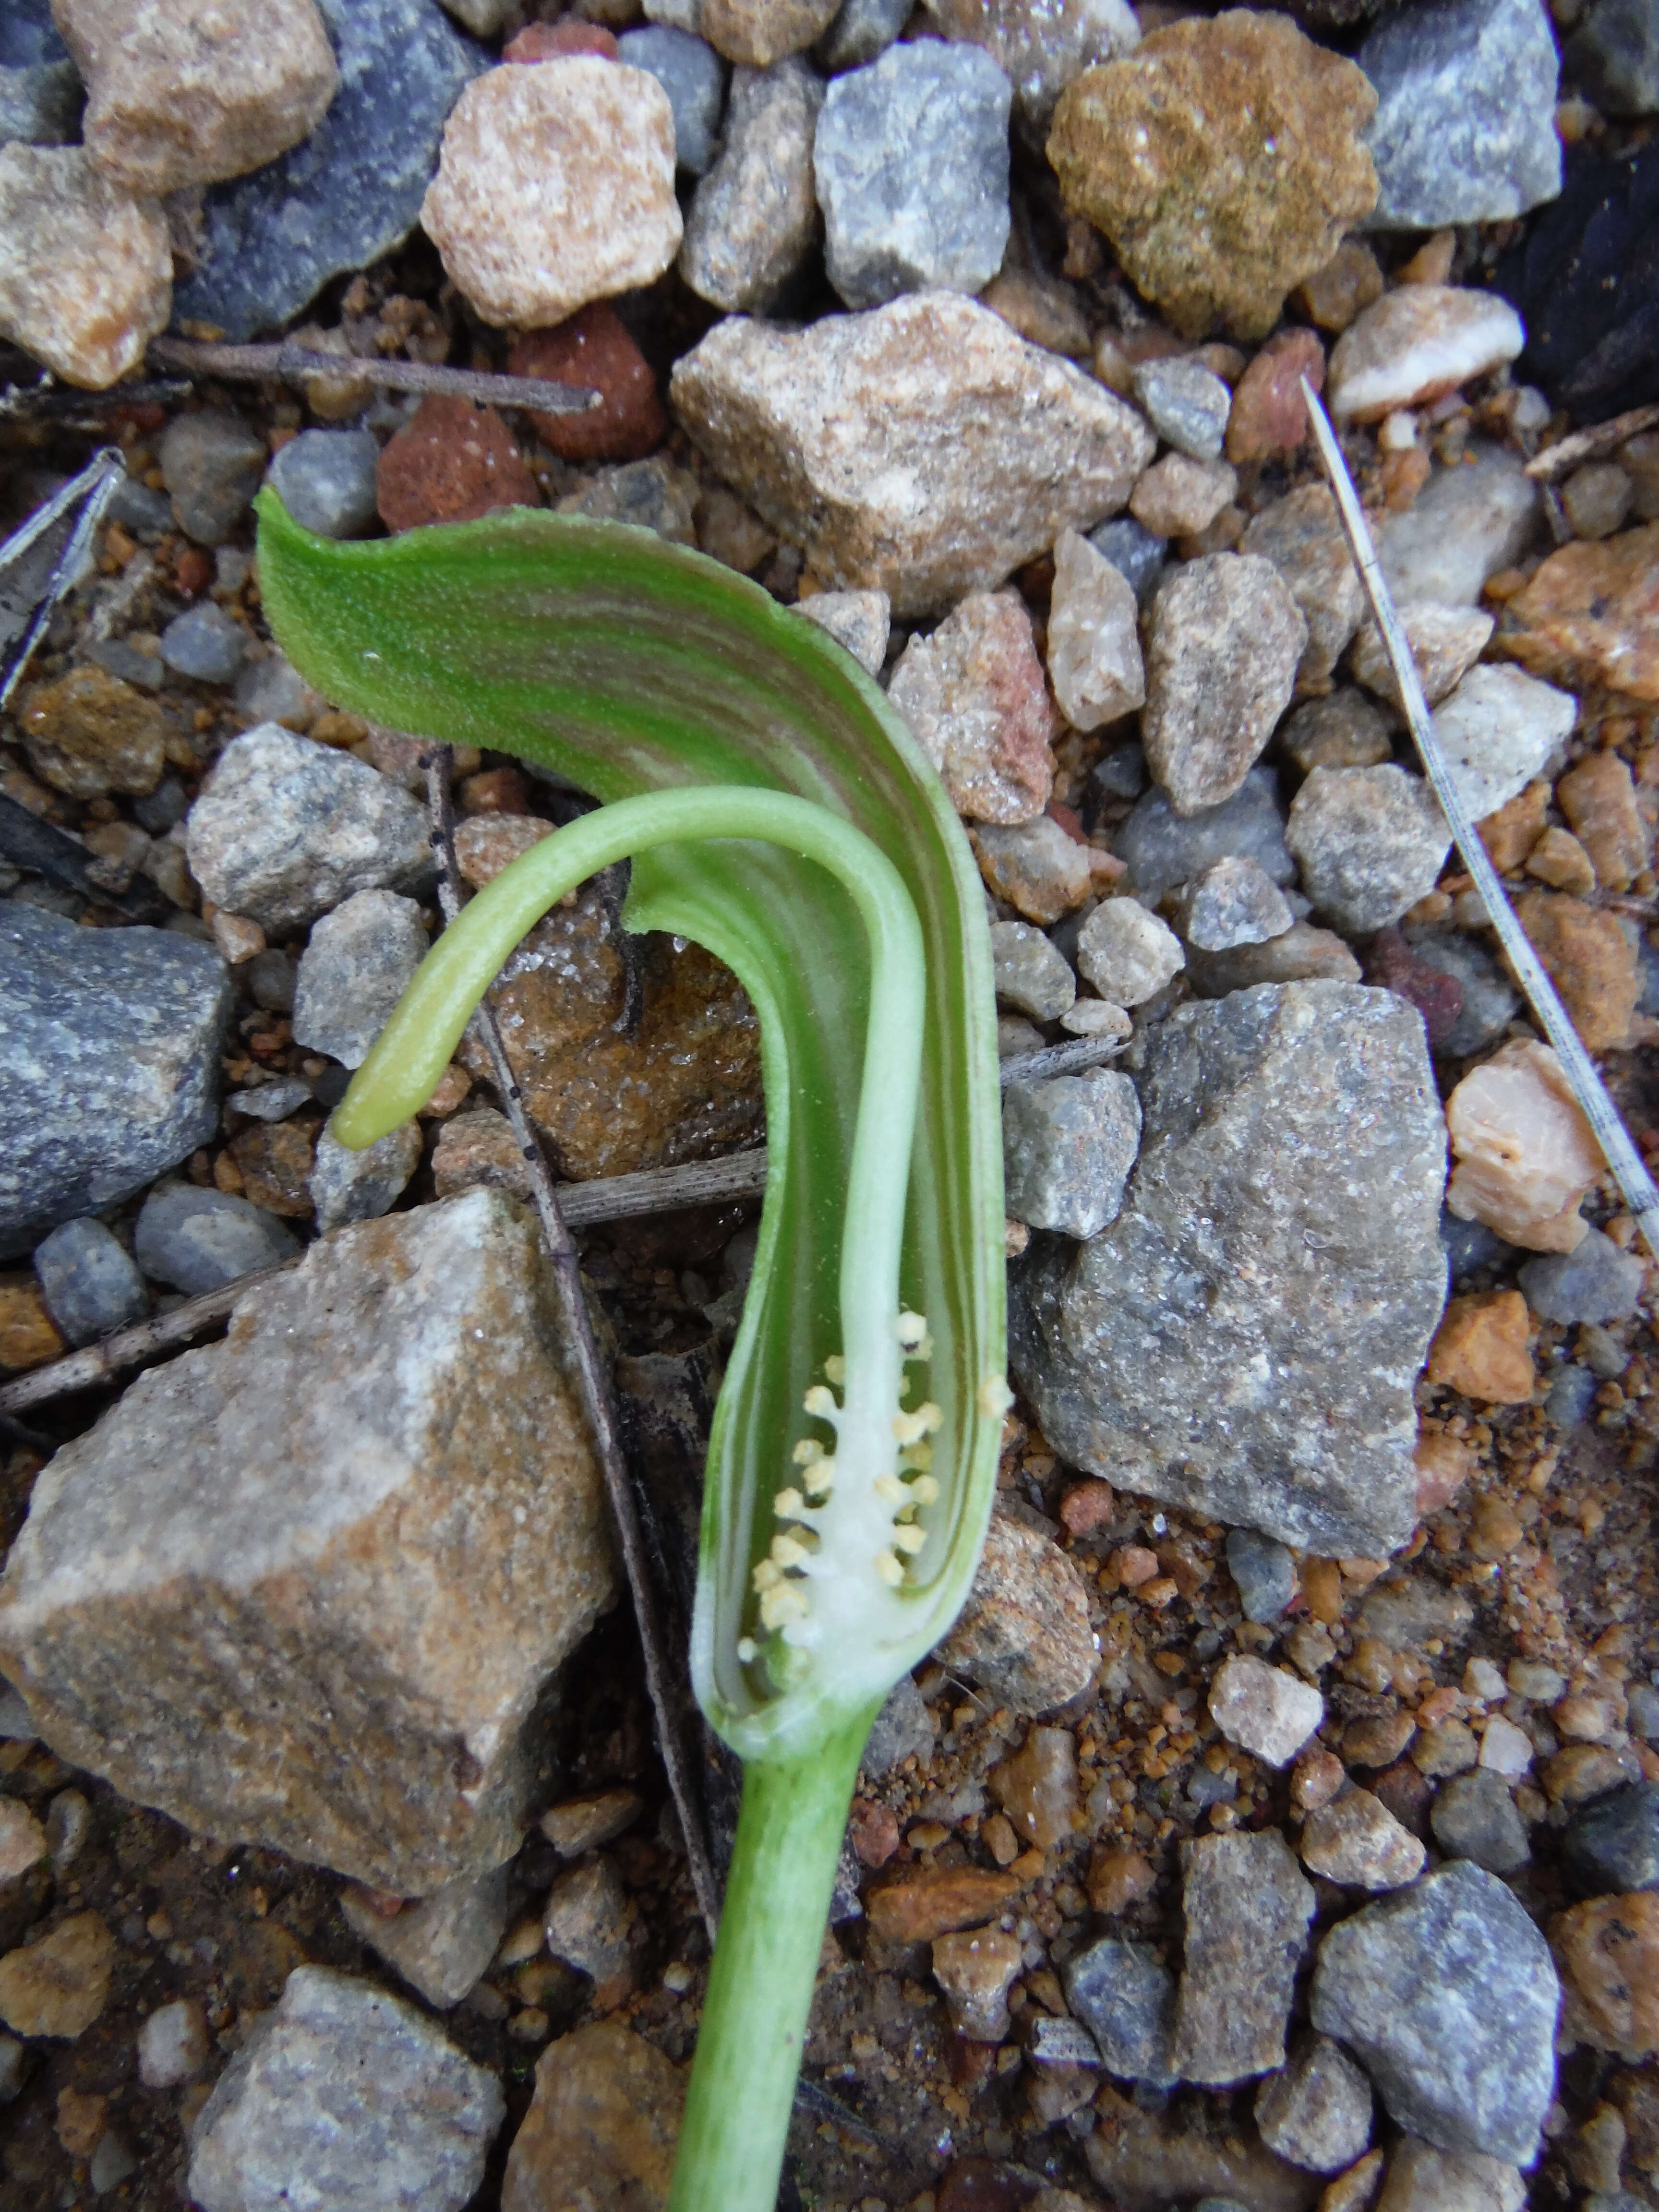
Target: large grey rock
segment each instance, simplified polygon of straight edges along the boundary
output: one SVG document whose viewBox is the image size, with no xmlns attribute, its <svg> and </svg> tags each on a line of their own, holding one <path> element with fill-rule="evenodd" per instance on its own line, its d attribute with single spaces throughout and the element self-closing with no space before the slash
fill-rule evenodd
<svg viewBox="0 0 1659 2212">
<path fill-rule="evenodd" d="M 1181 1844 L 1185 1945 L 1171 2048 L 1171 2063 L 1181 2079 L 1221 2087 L 1284 2065 L 1286 2031 L 1297 1969 L 1306 1946 L 1316 1894 L 1277 1829 L 1210 1836 Z"/>
<path fill-rule="evenodd" d="M 60 1225 L 35 1248 L 33 1258 L 36 1274 L 51 1316 L 67 1342 L 73 1346 L 85 1345 L 145 1316 L 149 1300 L 142 1276 L 131 1255 L 102 1222 L 88 1216 Z"/>
<path fill-rule="evenodd" d="M 337 272 L 363 269 L 398 246 L 416 227 L 425 189 L 435 168 L 444 123 L 463 87 L 490 63 L 489 52 L 457 32 L 431 0 L 317 0 L 338 59 L 340 86 L 327 111 L 304 143 L 253 173 L 211 188 L 204 197 L 195 246 L 198 264 L 173 294 L 174 316 L 216 324 L 230 341 L 240 341 L 289 319 Z"/>
<path fill-rule="evenodd" d="M 1444 1300 L 1446 1267 L 1437 1230 L 1445 1165 L 1445 1133 L 1419 1015 L 1391 994 L 1336 981 L 1260 986 L 1214 1002 L 1182 1006 L 1150 1034 L 1138 1085 L 1145 1121 L 1139 1158 L 1118 1219 L 1081 1249 L 1047 1249 L 1018 1273 L 1011 1295 L 1011 1357 L 1052 1444 L 1074 1464 L 1230 1524 L 1249 1525 L 1323 1554 L 1377 1555 L 1404 1542 L 1415 1522 L 1413 1383 Z"/>
<path fill-rule="evenodd" d="M 267 721 L 228 745 L 186 818 L 186 851 L 192 872 L 216 907 L 258 921 L 269 933 L 286 932 L 315 919 L 356 892 L 372 888 L 419 889 L 430 881 L 433 866 L 426 815 L 409 793 L 366 763 Z"/>
<path fill-rule="evenodd" d="M 0 1258 L 31 1249 L 47 1229 L 125 1198 L 209 1141 L 218 1122 L 219 1048 L 234 1001 L 226 963 L 211 945 L 153 928 L 83 929 L 42 908 L 12 899 L 0 908 Z"/>
<path fill-rule="evenodd" d="M 1006 1208 L 1013 1219 L 1078 1238 L 1091 1237 L 1115 1216 L 1137 1148 L 1141 1121 L 1139 1103 L 1129 1078 L 1100 1067 L 1036 1084 L 1012 1084 L 1004 1091 L 1002 1105 Z"/>
<path fill-rule="evenodd" d="M 467 2059 L 421 2011 L 363 1981 L 324 1967 L 304 1966 L 289 1974 L 276 2008 L 260 2015 L 203 2107 L 192 2133 L 187 2188 L 200 2212 L 288 2212 L 297 2205 L 328 2206 L 337 2212 L 460 2212 L 482 2182 L 488 2150 L 504 2118 L 504 2099 L 495 2075 Z"/>
<path fill-rule="evenodd" d="M 1277 886 L 1292 883 L 1297 870 L 1285 840 L 1285 816 L 1278 802 L 1274 772 L 1264 764 L 1251 768 L 1237 791 L 1221 804 L 1188 814 L 1177 815 L 1166 793 L 1152 789 L 1141 797 L 1115 838 L 1115 851 L 1127 866 L 1127 888 L 1149 904 L 1225 857 L 1252 859 Z"/>
<path fill-rule="evenodd" d="M 685 225 L 678 268 L 688 286 L 701 297 L 727 311 L 760 311 L 774 302 L 802 266 L 815 243 L 818 219 L 813 179 L 813 137 L 824 94 L 823 83 L 801 57 L 791 55 L 764 70 L 738 69 L 733 76 L 722 152 L 697 188 Z"/>
<path fill-rule="evenodd" d="M 1176 2077 L 1170 2057 L 1176 2000 L 1176 1980 L 1149 1945 L 1108 1938 L 1094 1943 L 1071 1961 L 1065 1970 L 1066 1995 L 1073 2014 L 1089 2027 L 1108 2070 L 1121 2078 L 1167 2087 Z"/>
<path fill-rule="evenodd" d="M 1432 229 L 1448 225 L 1512 218 L 1557 196 L 1561 185 L 1561 148 L 1553 123 L 1559 66 L 1550 19 L 1540 0 L 1431 0 L 1431 4 L 1392 10 L 1363 43 L 1357 60 L 1377 91 L 1378 106 L 1364 135 L 1377 172 L 1378 196 L 1366 228 Z"/>
<path fill-rule="evenodd" d="M 223 1341 L 144 1374 L 90 1432 L 60 1450 L 40 1476 L 0 1588 L 0 1663 L 27 1694 L 40 1732 L 65 1757 L 198 1832 L 249 1838 L 404 1897 L 486 1871 L 516 1851 L 545 1748 L 541 1729 L 555 1670 L 611 1599 L 614 1585 L 599 1476 L 566 1368 L 535 1224 L 513 1200 L 479 1188 L 449 1201 L 346 1229 L 312 1247 L 301 1267 L 247 1292 Z"/>
<path fill-rule="evenodd" d="M 477 1985 L 495 1955 L 505 1926 L 508 1904 L 509 1869 L 500 1866 L 480 1876 L 448 1884 L 386 1919 L 380 1898 L 349 1887 L 341 1898 L 341 1911 L 349 1928 L 432 2005 L 443 2009 L 454 2006 Z"/>
<path fill-rule="evenodd" d="M 361 1066 L 427 952 L 428 942 L 418 903 L 385 889 L 358 891 L 315 923 L 298 969 L 293 1019 L 295 1042 L 355 1068 Z"/>
<path fill-rule="evenodd" d="M 654 76 L 667 95 L 673 115 L 677 167 L 701 178 L 714 163 L 718 149 L 721 114 L 726 95 L 726 70 L 720 58 L 700 36 L 673 26 L 653 23 L 623 33 L 617 42 L 622 62 Z"/>
<path fill-rule="evenodd" d="M 1047 552 L 1067 525 L 1088 530 L 1125 506 L 1132 484 L 1155 450 L 1152 434 L 1138 415 L 1071 364 L 1024 342 L 989 308 L 946 291 L 908 295 L 865 314 L 824 318 L 798 332 L 734 317 L 719 324 L 674 367 L 671 394 L 680 420 L 722 476 L 836 587 L 887 590 L 895 616 L 906 618 L 952 606 L 970 589 L 994 587 L 1036 551 Z"/>
<path fill-rule="evenodd" d="M 147 1197 L 135 1228 L 135 1251 L 139 1266 L 149 1279 L 196 1297 L 296 1255 L 300 1247 L 290 1230 L 274 1215 L 240 1197 L 215 1188 L 171 1182 L 161 1184 Z"/>
<path fill-rule="evenodd" d="M 1012 88 L 1007 75 L 981 46 L 921 42 L 891 46 L 875 64 L 835 78 L 827 93 L 812 153 L 818 196 L 824 214 L 826 267 L 832 284 L 850 307 L 870 307 L 906 292 L 936 287 L 973 294 L 985 287 L 1000 266 L 1010 229 L 1008 122 Z"/>
<path fill-rule="evenodd" d="M 1311 1990 L 1314 2026 L 1344 2042 L 1364 2063 L 1391 2118 L 1402 2127 L 1442 2148 L 1476 2152 L 1523 2166 L 1532 2162 L 1554 2087 L 1554 2033 L 1560 1990 L 1547 1943 L 1503 1881 L 1463 1860 L 1369 1906 L 1331 1930 L 1322 1942 Z"/>
</svg>

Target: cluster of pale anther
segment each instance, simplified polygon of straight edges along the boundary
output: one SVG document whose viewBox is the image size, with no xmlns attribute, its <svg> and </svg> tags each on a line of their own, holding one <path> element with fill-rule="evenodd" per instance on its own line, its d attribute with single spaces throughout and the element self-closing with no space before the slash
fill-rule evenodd
<svg viewBox="0 0 1659 2212">
<path fill-rule="evenodd" d="M 818 1582 L 823 1595 L 846 1589 L 846 1577 L 870 1574 L 891 1590 L 901 1589 L 927 1540 L 917 1513 L 939 1499 L 939 1484 L 931 1471 L 933 1436 L 943 1420 L 940 1407 L 928 1401 L 910 1412 L 898 1403 L 890 1418 L 890 1447 L 874 1457 L 860 1452 L 854 1468 L 815 1437 L 801 1438 L 791 1455 L 800 1480 L 778 1491 L 772 1504 L 781 1527 L 752 1576 L 762 1630 L 796 1649 L 811 1649 L 820 1642 L 825 1625 L 821 1607 L 814 1611 L 812 1584 Z M 838 1355 L 824 1361 L 825 1382 L 807 1389 L 803 1410 L 843 1437 L 848 1413 L 833 1393 L 845 1380 L 845 1362 Z M 904 1362 L 927 1362 L 933 1350 L 925 1316 L 908 1311 L 898 1315 L 894 1331 Z M 758 1655 L 755 1639 L 744 1638 L 737 1649 L 745 1665 Z M 908 1377 L 898 1385 L 897 1400 L 908 1395 Z"/>
</svg>

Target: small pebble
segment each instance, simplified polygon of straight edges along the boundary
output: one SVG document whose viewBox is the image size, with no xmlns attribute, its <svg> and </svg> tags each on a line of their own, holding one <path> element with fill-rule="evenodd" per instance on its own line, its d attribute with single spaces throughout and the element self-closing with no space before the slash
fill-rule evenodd
<svg viewBox="0 0 1659 2212">
<path fill-rule="evenodd" d="M 1121 1205 L 1125 1184 L 1139 1149 L 1141 1109 L 1130 1079 L 1103 1068 L 1035 1084 L 1010 1084 L 1002 1092 L 1006 1206 L 1011 1217 L 1034 1228 L 1057 1231 L 1078 1238 L 1091 1237 L 1116 1216 Z"/>
<path fill-rule="evenodd" d="M 167 325 L 170 303 L 171 253 L 164 214 L 153 200 L 135 199 L 107 179 L 82 146 L 43 146 L 0 143 L 0 334 L 19 344 L 67 383 L 98 390 L 107 387 L 141 362 L 146 345 Z"/>
<path fill-rule="evenodd" d="M 1138 604 L 1144 607 L 1169 562 L 1164 541 L 1130 516 L 1120 516 L 1101 525 L 1088 534 L 1088 543 L 1122 574 L 1134 592 Z M 1121 795 L 1132 797 L 1137 794 L 1132 792 Z"/>
<path fill-rule="evenodd" d="M 1077 939 L 1077 963 L 1079 972 L 1103 997 L 1125 1008 L 1136 1006 L 1156 995 L 1187 963 L 1179 941 L 1170 927 L 1134 899 L 1124 897 L 1104 900 L 1085 921 Z"/>
<path fill-rule="evenodd" d="M 417 1121 L 405 1121 L 367 1147 L 354 1150 L 341 1145 L 327 1126 L 317 1136 L 314 1159 L 307 1186 L 314 1207 L 317 1229 L 323 1233 L 351 1222 L 380 1218 L 388 1212 L 407 1186 L 422 1161 L 422 1140 Z"/>
<path fill-rule="evenodd" d="M 1290 929 L 1296 917 L 1282 893 L 1256 862 L 1248 858 L 1229 858 L 1214 862 L 1176 892 L 1170 902 L 1171 920 L 1177 933 L 1187 944 L 1205 951 L 1218 951 L 1270 941 Z"/>
<path fill-rule="evenodd" d="M 1529 1862 L 1530 1848 L 1526 1829 L 1516 1810 L 1506 1775 L 1485 1765 L 1448 1778 L 1437 1792 L 1429 1814 L 1435 1840 L 1448 1858 L 1469 1860 L 1490 1873 L 1502 1875 L 1515 1872 Z"/>
<path fill-rule="evenodd" d="M 1237 1588 L 1246 1620 L 1266 1624 L 1278 1619 L 1291 1603 L 1296 1593 L 1296 1572 L 1292 1555 L 1285 1546 L 1252 1529 L 1236 1528 L 1227 1532 L 1226 1550 L 1228 1567 Z"/>
<path fill-rule="evenodd" d="M 1554 1053 L 1532 1039 L 1511 1042 L 1462 1079 L 1447 1103 L 1447 1122 L 1455 1162 L 1446 1200 L 1454 1214 L 1485 1222 L 1509 1242 L 1535 1251 L 1571 1253 L 1586 1232 L 1578 1209 L 1584 1194 L 1603 1170 L 1600 1148 Z"/>
<path fill-rule="evenodd" d="M 1297 2047 L 1283 2072 L 1267 2077 L 1255 2095 L 1254 2112 L 1264 2142 L 1277 2156 L 1314 2173 L 1334 2174 L 1350 2166 L 1369 2146 L 1372 2124 L 1372 2094 L 1369 2080 L 1335 2042 L 1316 2033 Z"/>
<path fill-rule="evenodd" d="M 1424 405 L 1515 359 L 1524 345 L 1524 331 L 1514 309 L 1496 293 L 1437 285 L 1408 285 L 1390 291 L 1362 313 L 1338 340 L 1330 357 L 1327 398 L 1333 417 L 1339 421 L 1374 422 L 1399 408 Z"/>
<path fill-rule="evenodd" d="M 954 806 L 971 820 L 1000 824 L 1022 823 L 1041 815 L 1052 789 L 1054 768 L 1051 742 L 1059 725 L 1036 651 L 1030 617 L 1018 592 L 969 592 L 931 635 L 912 636 L 893 673 L 887 696 L 943 776 Z"/>
<path fill-rule="evenodd" d="M 1629 517 L 1635 496 L 1635 485 L 1630 475 L 1615 462 L 1592 462 L 1575 471 L 1561 487 L 1561 502 L 1576 535 L 1584 540 L 1601 540 L 1620 530 Z"/>
<path fill-rule="evenodd" d="M 1451 844 L 1450 831 L 1427 783 L 1393 764 L 1362 769 L 1316 768 L 1306 778 L 1292 803 L 1285 835 L 1316 910 L 1340 930 L 1354 935 L 1372 932 L 1396 920 L 1433 888 Z"/>
<path fill-rule="evenodd" d="M 1298 1848 L 1308 1868 L 1337 1883 L 1372 1890 L 1396 1889 L 1416 1879 L 1425 1863 L 1425 1847 L 1372 1793 L 1354 1788 L 1322 1808 L 1309 1812 Z"/>
<path fill-rule="evenodd" d="M 1210 1685 L 1208 1709 L 1223 1735 L 1275 1767 L 1285 1766 L 1321 1723 L 1325 1703 L 1318 1692 L 1291 1674 L 1254 1657 L 1235 1656 L 1225 1661 Z"/>
<path fill-rule="evenodd" d="M 628 66 L 645 71 L 656 79 L 666 94 L 672 112 L 677 167 L 698 178 L 711 167 L 716 156 L 725 94 L 726 73 L 720 56 L 700 37 L 672 25 L 654 23 L 623 33 L 617 41 L 620 59 Z"/>
<path fill-rule="evenodd" d="M 1152 774 L 1184 816 L 1218 804 L 1236 793 L 1290 699 L 1296 671 L 1307 640 L 1307 626 L 1278 569 L 1266 559 L 1223 552 L 1184 563 L 1158 592 L 1150 611 L 1146 665 L 1147 696 L 1141 732 Z"/>
<path fill-rule="evenodd" d="M 1237 489 L 1237 473 L 1226 462 L 1193 459 L 1182 452 L 1168 453 L 1139 477 L 1129 498 L 1132 518 L 1160 541 L 1174 537 L 1187 538 L 1204 532 L 1228 507 Z"/>
<path fill-rule="evenodd" d="M 1000 923 L 992 925 L 991 939 L 994 978 L 999 1001 L 1038 1022 L 1056 1020 L 1071 1007 L 1076 994 L 1076 979 L 1060 953 L 1041 931 L 1025 923 Z"/>
<path fill-rule="evenodd" d="M 146 2017 L 137 2038 L 139 2077 L 145 2087 L 167 2089 L 193 2079 L 206 2064 L 211 2051 L 200 2003 L 190 1999 L 179 1999 L 160 2007 Z"/>
<path fill-rule="evenodd" d="M 678 269 L 692 292 L 726 311 L 759 311 L 774 303 L 805 261 L 817 240 L 819 221 L 813 173 L 813 147 L 825 88 L 804 60 L 793 56 L 763 71 L 739 70 L 734 76 L 720 154 L 698 185 L 687 221 Z"/>
<path fill-rule="evenodd" d="M 160 659 L 176 672 L 198 680 L 217 684 L 231 684 L 243 671 L 250 635 L 218 605 L 209 603 L 191 609 L 174 618 L 161 635 Z"/>
<path fill-rule="evenodd" d="M 125 1249 L 101 1221 L 86 1216 L 58 1227 L 35 1248 L 33 1261 L 47 1309 L 67 1344 L 75 1346 L 88 1344 L 145 1316 L 148 1311 L 148 1297 L 141 1273 Z"/>
<path fill-rule="evenodd" d="M 176 416 L 163 434 L 157 450 L 164 485 L 172 498 L 174 523 L 198 544 L 213 548 L 225 543 L 249 507 L 265 471 L 269 456 L 264 437 L 239 415 L 205 409 Z"/>
<path fill-rule="evenodd" d="M 283 447 L 270 464 L 267 479 L 295 520 L 313 532 L 334 539 L 351 539 L 368 535 L 377 518 L 377 473 L 380 449 L 372 432 L 365 430 L 330 430 L 307 428 Z"/>
<path fill-rule="evenodd" d="M 1233 398 L 1223 380 L 1195 362 L 1174 355 L 1139 365 L 1131 380 L 1134 396 L 1162 440 L 1182 453 L 1200 461 L 1215 461 L 1221 454 Z"/>
<path fill-rule="evenodd" d="M 146 1200 L 137 1218 L 134 1240 L 137 1261 L 148 1279 L 196 1296 L 296 1255 L 301 1247 L 289 1230 L 276 1217 L 230 1194 L 176 1182 L 159 1184 Z"/>
<path fill-rule="evenodd" d="M 1023 1967 L 1023 1948 L 1017 1936 L 994 1925 L 937 1938 L 932 1948 L 933 1976 L 945 1996 L 953 2029 L 969 2041 L 1000 2044 L 1009 2032 L 1010 2016 L 1006 2000 L 1008 1989 Z"/>
<path fill-rule="evenodd" d="M 883 668 L 890 628 L 890 601 L 884 591 L 823 592 L 798 601 L 795 611 L 830 632 L 872 676 L 878 675 Z"/>
<path fill-rule="evenodd" d="M 1117 566 L 1086 538 L 1070 530 L 1061 532 L 1054 550 L 1054 575 L 1048 631 L 1048 673 L 1061 710 L 1073 727 L 1089 731 L 1121 718 L 1145 702 L 1145 676 L 1138 631 L 1138 611 L 1133 586 Z"/>
<path fill-rule="evenodd" d="M 1322 390 L 1325 375 L 1324 349 L 1312 331 L 1293 327 L 1271 337 L 1246 368 L 1231 395 L 1224 447 L 1227 460 L 1237 465 L 1296 451 L 1307 440 L 1308 421 L 1301 386 L 1304 376 L 1317 395 Z"/>
</svg>

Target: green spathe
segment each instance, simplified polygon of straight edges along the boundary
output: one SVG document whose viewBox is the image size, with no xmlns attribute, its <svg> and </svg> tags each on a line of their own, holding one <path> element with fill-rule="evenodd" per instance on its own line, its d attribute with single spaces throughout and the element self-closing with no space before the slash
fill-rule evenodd
<svg viewBox="0 0 1659 2212">
<path fill-rule="evenodd" d="M 693 1675 L 704 1710 L 748 1761 L 742 1820 L 676 2176 L 674 2212 L 770 2212 L 838 1839 L 864 1735 L 884 1690 L 934 1644 L 966 1597 L 989 1512 L 1005 1391 L 1000 1145 L 989 949 L 979 878 L 949 799 L 880 691 L 830 638 L 720 565 L 629 527 L 520 510 L 371 544 L 312 538 L 265 493 L 260 499 L 260 586 L 274 634 L 303 674 L 341 704 L 403 730 L 512 750 L 608 802 L 515 861 L 443 936 L 356 1084 L 336 1129 L 366 1142 L 434 1079 L 502 954 L 565 886 L 625 852 L 635 860 L 626 921 L 696 938 L 738 974 L 762 1021 L 770 1169 L 755 1273 L 711 1439 L 694 1638 Z M 900 1377 L 921 1363 L 927 1402 L 911 1407 Z M 865 1542 L 878 1495 L 891 1547 Z"/>
</svg>

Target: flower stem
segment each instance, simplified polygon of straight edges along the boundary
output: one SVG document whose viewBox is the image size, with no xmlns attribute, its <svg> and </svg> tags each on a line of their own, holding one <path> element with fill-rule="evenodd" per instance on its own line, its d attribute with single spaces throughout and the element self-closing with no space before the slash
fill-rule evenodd
<svg viewBox="0 0 1659 2212">
<path fill-rule="evenodd" d="M 699 2033 L 668 2212 L 774 2212 L 793 2099 L 848 1804 L 874 1707 L 865 1709 L 808 1753 L 758 1755 L 745 1763 L 741 1811 L 720 1930 Z"/>
</svg>

